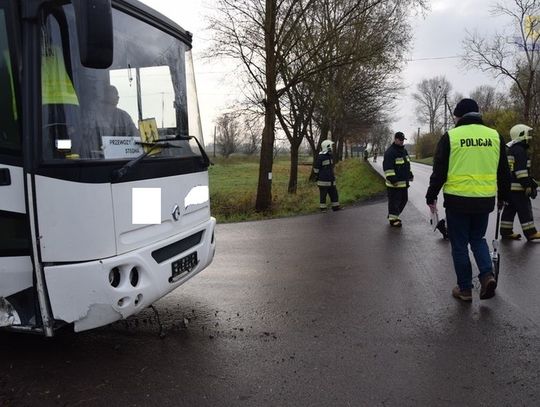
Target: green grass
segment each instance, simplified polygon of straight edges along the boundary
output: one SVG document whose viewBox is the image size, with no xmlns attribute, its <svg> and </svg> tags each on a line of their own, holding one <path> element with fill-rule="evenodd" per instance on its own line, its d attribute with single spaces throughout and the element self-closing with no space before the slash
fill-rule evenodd
<svg viewBox="0 0 540 407">
<path fill-rule="evenodd" d="M 305 160 L 299 167 L 297 194 L 288 194 L 287 189 L 289 177 L 290 164 L 288 160 L 279 159 L 274 162 L 273 169 L 272 191 L 273 197 L 272 210 L 268 213 L 257 213 L 254 209 L 257 189 L 259 164 L 256 158 L 235 157 L 228 159 L 213 159 L 215 165 L 209 168 L 211 204 L 212 213 L 220 223 L 283 217 L 312 213 L 318 211 L 319 192 L 315 182 L 309 182 L 311 167 L 309 160 Z M 385 189 L 383 180 L 368 164 L 358 159 L 349 159 L 338 164 L 336 168 L 337 184 L 341 204 L 350 205 L 382 193 Z"/>
</svg>

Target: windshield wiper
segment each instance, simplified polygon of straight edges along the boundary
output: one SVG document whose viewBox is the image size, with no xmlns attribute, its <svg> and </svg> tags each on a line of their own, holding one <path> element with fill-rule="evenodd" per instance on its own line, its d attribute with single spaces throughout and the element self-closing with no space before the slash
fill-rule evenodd
<svg viewBox="0 0 540 407">
<path fill-rule="evenodd" d="M 188 141 L 192 139 L 194 139 L 201 153 L 205 167 L 209 167 L 210 165 L 214 165 L 214 163 L 210 161 L 210 160 L 204 148 L 199 141 L 195 136 L 183 135 L 175 135 L 175 137 L 174 138 L 164 139 L 160 139 L 156 141 L 177 141 L 179 140 L 184 141 Z"/>
<path fill-rule="evenodd" d="M 174 138 L 168 139 L 171 140 L 181 140 L 188 141 L 193 138 L 196 142 L 198 146 L 202 156 L 205 166 L 207 167 L 211 165 L 214 165 L 210 160 L 205 150 L 199 141 L 195 136 L 176 135 Z"/>
<path fill-rule="evenodd" d="M 131 160 L 124 165 L 120 168 L 113 171 L 112 176 L 113 182 L 117 182 L 127 175 L 134 167 L 146 157 L 157 148 L 182 148 L 182 147 L 170 143 L 170 142 L 178 139 L 159 139 L 152 142 L 137 142 L 135 143 L 146 147 L 150 147 L 147 151 L 135 158 Z"/>
</svg>

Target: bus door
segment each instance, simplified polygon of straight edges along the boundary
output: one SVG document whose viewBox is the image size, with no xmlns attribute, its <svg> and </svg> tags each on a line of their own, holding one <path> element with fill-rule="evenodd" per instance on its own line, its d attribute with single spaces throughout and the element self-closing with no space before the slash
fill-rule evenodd
<svg viewBox="0 0 540 407">
<path fill-rule="evenodd" d="M 15 50 L 15 37 L 17 17 L 12 1 L 0 0 L 0 283 L 0 327 L 35 324 L 34 310 L 32 305 L 33 268 L 31 258 L 31 247 L 25 196 L 25 189 L 21 135 L 21 123 L 19 97 L 19 83 L 17 60 Z"/>
</svg>

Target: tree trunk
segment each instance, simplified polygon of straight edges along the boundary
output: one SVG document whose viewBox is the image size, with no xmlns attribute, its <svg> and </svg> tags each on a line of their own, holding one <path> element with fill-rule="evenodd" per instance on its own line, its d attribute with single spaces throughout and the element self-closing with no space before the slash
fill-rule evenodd
<svg viewBox="0 0 540 407">
<path fill-rule="evenodd" d="M 290 147 L 291 149 L 290 171 L 288 189 L 288 193 L 293 194 L 297 192 L 298 173 L 299 157 L 299 151 L 301 140 L 297 144 L 296 142 L 292 142 Z"/>
<path fill-rule="evenodd" d="M 262 136 L 260 160 L 258 185 L 255 209 L 259 212 L 267 211 L 271 209 L 272 201 L 272 181 L 273 153 L 275 133 L 275 117 L 276 119 L 275 107 L 278 101 L 276 86 L 276 57 L 275 53 L 276 9 L 276 0 L 266 0 L 265 25 L 266 85 L 265 118 L 265 124 Z"/>
</svg>

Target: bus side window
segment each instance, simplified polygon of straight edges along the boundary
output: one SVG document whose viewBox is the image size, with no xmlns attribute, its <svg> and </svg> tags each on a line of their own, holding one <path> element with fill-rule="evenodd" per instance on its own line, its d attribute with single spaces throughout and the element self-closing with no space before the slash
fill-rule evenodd
<svg viewBox="0 0 540 407">
<path fill-rule="evenodd" d="M 53 13 L 48 16 L 42 29 L 41 58 L 41 85 L 43 128 L 43 152 L 45 159 L 78 158 L 78 154 L 73 154 L 72 147 L 72 141 L 78 142 L 72 138 L 79 136 L 76 131 L 79 124 L 79 103 L 77 94 L 70 74 L 69 55 L 64 55 L 64 46 L 62 24 L 66 24 L 64 15 Z"/>
<path fill-rule="evenodd" d="M 6 23 L 6 17 L 4 11 L 0 9 L 0 89 L 3 89 L 0 93 L 0 153 L 13 154 L 21 155 L 21 137 L 19 127 L 17 104 L 16 85 L 9 46 Z"/>
</svg>

